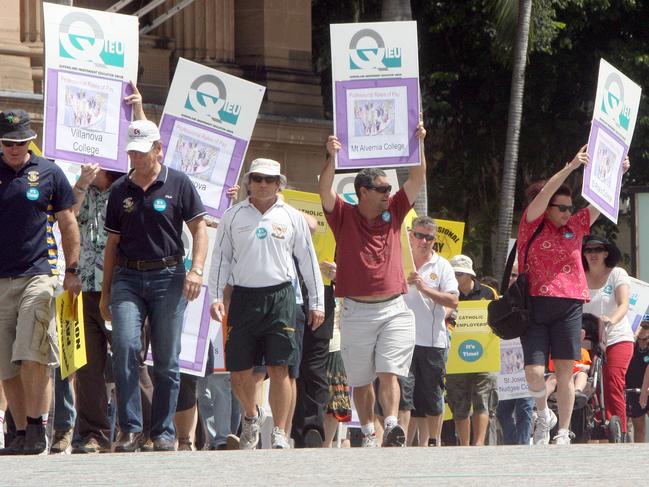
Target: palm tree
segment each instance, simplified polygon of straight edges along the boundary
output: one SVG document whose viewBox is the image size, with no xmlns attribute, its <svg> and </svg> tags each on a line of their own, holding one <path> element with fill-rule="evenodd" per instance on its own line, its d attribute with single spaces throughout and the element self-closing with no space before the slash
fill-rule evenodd
<svg viewBox="0 0 649 487">
<path fill-rule="evenodd" d="M 384 21 L 405 21 L 412 20 L 412 10 L 410 0 L 382 0 L 381 19 Z M 415 212 L 419 215 L 428 215 L 428 210 L 427 187 L 425 182 L 423 187 L 416 199 L 414 205 Z M 397 169 L 397 174 L 400 186 L 407 180 L 409 172 L 407 168 L 402 167 Z"/>
<path fill-rule="evenodd" d="M 497 7 L 502 12 L 509 7 L 518 9 L 518 19 L 515 39 L 512 52 L 513 56 L 512 77 L 505 154 L 501 184 L 501 197 L 498 221 L 495 270 L 500 273 L 504 271 L 504 266 L 507 255 L 508 242 L 511 234 L 518 158 L 519 138 L 523 107 L 523 98 L 528 46 L 532 0 L 519 0 L 517 5 L 511 0 L 497 0 Z"/>
</svg>

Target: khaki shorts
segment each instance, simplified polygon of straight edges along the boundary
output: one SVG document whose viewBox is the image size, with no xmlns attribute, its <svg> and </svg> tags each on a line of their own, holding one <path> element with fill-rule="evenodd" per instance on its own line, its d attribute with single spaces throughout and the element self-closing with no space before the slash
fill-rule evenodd
<svg viewBox="0 0 649 487">
<path fill-rule="evenodd" d="M 31 361 L 50 366 L 58 365 L 59 354 L 54 313 L 54 293 L 57 283 L 57 276 L 38 275 L 14 278 L 0 278 L 0 380 L 6 380 L 18 376 L 22 360 Z"/>
<path fill-rule="evenodd" d="M 497 402 L 497 379 L 495 374 L 491 373 L 465 373 L 461 374 L 452 374 L 446 376 L 446 384 L 448 405 L 451 410 L 454 419 L 459 420 L 467 419 L 471 415 L 471 410 L 477 414 L 483 414 L 495 409 Z"/>
<path fill-rule="evenodd" d="M 371 384 L 379 373 L 390 373 L 404 377 L 408 377 L 415 341 L 415 327 L 414 314 L 407 306 L 401 296 L 387 302 L 377 303 L 361 303 L 345 298 L 341 318 L 341 350 L 349 385 L 355 387 Z"/>
</svg>

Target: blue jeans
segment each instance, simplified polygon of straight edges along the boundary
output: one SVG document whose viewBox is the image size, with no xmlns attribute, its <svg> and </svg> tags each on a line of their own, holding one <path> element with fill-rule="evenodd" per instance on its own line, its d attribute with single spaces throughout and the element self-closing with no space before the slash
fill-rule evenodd
<svg viewBox="0 0 649 487">
<path fill-rule="evenodd" d="M 225 444 L 227 435 L 231 433 L 236 433 L 240 419 L 240 407 L 232 392 L 230 373 L 217 373 L 198 379 L 197 396 L 199 413 L 205 434 L 205 444 L 212 449 Z"/>
<path fill-rule="evenodd" d="M 145 317 L 150 321 L 151 346 L 154 362 L 152 379 L 154 387 L 151 418 L 151 439 L 175 439 L 173 418 L 176 408 L 180 381 L 179 358 L 184 314 L 187 304 L 182 292 L 186 269 L 181 265 L 176 267 L 152 271 L 140 271 L 119 267 L 114 268 L 111 293 L 113 364 L 117 395 L 119 427 L 122 432 L 139 432 L 143 430 L 142 409 L 139 380 L 140 353 L 142 345 L 141 334 Z"/>
<path fill-rule="evenodd" d="M 61 378 L 61 368 L 55 368 L 55 401 L 53 426 L 55 431 L 67 431 L 73 429 L 75 425 L 77 415 L 74 403 L 72 388 L 68 378 L 64 379 Z"/>
<path fill-rule="evenodd" d="M 531 397 L 499 401 L 497 409 L 497 417 L 500 423 L 503 435 L 505 445 L 529 445 L 532 432 L 532 410 L 535 403 Z"/>
</svg>

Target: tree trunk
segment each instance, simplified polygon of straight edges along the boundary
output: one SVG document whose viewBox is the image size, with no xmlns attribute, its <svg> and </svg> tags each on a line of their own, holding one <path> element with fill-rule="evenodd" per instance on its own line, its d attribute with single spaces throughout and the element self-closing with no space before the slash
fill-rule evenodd
<svg viewBox="0 0 649 487">
<path fill-rule="evenodd" d="M 518 20 L 513 57 L 512 78 L 504 163 L 503 167 L 501 187 L 501 198 L 499 212 L 496 253 L 495 265 L 494 269 L 501 277 L 504 270 L 504 265 L 506 261 L 508 244 L 511 233 L 517 169 L 520 130 L 523 107 L 523 98 L 529 34 L 532 0 L 519 0 L 519 7 Z"/>
<path fill-rule="evenodd" d="M 410 0 L 382 0 L 381 20 L 386 21 L 407 21 L 412 20 L 412 12 Z M 425 182 L 414 203 L 414 208 L 417 215 L 428 215 L 427 186 Z M 409 169 L 404 167 L 396 168 L 399 185 L 402 186 L 409 176 Z"/>
</svg>

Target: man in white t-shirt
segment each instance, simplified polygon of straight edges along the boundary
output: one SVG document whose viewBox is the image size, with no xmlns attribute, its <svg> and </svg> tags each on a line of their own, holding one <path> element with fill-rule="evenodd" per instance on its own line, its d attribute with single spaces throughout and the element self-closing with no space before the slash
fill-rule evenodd
<svg viewBox="0 0 649 487">
<path fill-rule="evenodd" d="M 425 421 L 418 421 L 419 428 L 418 439 L 419 446 L 428 446 L 429 438 L 435 439 L 435 444 L 439 446 L 444 406 L 443 395 L 447 350 L 449 344 L 445 321 L 447 307 L 453 309 L 458 305 L 458 283 L 450 263 L 434 251 L 433 247 L 436 236 L 437 226 L 434 220 L 426 215 L 415 219 L 409 232 L 409 238 L 416 271 L 408 276 L 409 291 L 405 298 L 406 304 L 414 312 L 416 325 L 416 341 L 409 375 L 415 379 L 413 401 L 415 408 L 411 415 L 415 418 L 425 418 Z"/>
</svg>

